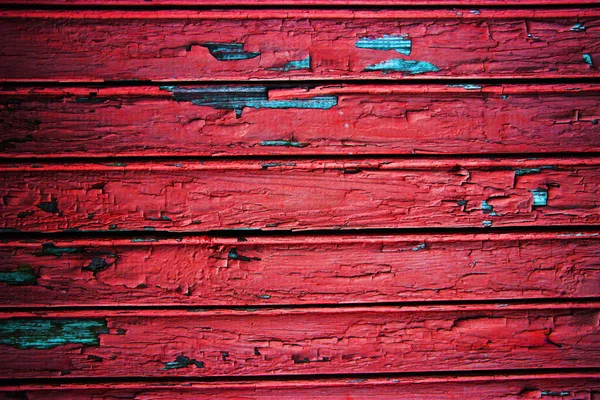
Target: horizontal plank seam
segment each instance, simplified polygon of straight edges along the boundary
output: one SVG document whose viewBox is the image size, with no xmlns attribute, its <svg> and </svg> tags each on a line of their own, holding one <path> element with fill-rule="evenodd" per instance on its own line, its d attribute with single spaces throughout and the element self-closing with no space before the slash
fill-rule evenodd
<svg viewBox="0 0 600 400">
<path fill-rule="evenodd" d="M 131 87 L 154 86 L 154 87 L 175 85 L 183 83 L 187 86 L 199 85 L 206 86 L 241 85 L 251 86 L 255 85 L 266 86 L 270 88 L 293 88 L 298 87 L 348 85 L 356 86 L 363 85 L 393 85 L 414 86 L 426 84 L 437 85 L 454 84 L 458 85 L 463 84 L 499 85 L 506 84 L 522 85 L 541 84 L 598 84 L 598 77 L 568 77 L 546 78 L 508 78 L 504 77 L 492 78 L 462 78 L 447 77 L 442 84 L 439 78 L 412 78 L 408 81 L 383 77 L 375 79 L 308 79 L 296 80 L 292 79 L 244 80 L 178 80 L 174 81 L 128 80 L 86 81 L 40 81 L 26 80 L 5 82 L 0 76 L 0 84 L 5 85 L 5 90 L 9 90 L 13 87 L 38 87 L 52 88 L 87 87 L 91 85 L 99 89 L 111 87 Z"/>
<path fill-rule="evenodd" d="M 501 311 L 503 307 L 531 305 L 560 304 L 571 303 L 576 305 L 600 302 L 600 297 L 582 297 L 580 298 L 566 298 L 562 299 L 556 298 L 501 299 L 483 300 L 450 300 L 391 302 L 338 303 L 337 304 L 325 303 L 295 304 L 264 304 L 245 306 L 213 305 L 184 306 L 176 305 L 153 305 L 125 306 L 105 305 L 101 304 L 93 306 L 86 305 L 80 306 L 46 306 L 42 307 L 0 306 L 0 313 L 33 312 L 46 311 L 50 312 L 89 311 L 147 311 L 151 310 L 178 311 L 193 313 L 216 311 L 224 310 L 237 311 L 286 310 L 320 310 L 369 308 L 375 311 L 382 307 L 416 307 L 425 306 L 429 307 L 442 306 L 470 306 L 497 305 L 497 309 Z"/>
<path fill-rule="evenodd" d="M 251 381 L 255 382 L 264 381 L 309 381 L 321 379 L 358 379 L 399 378 L 450 377 L 491 377 L 501 375 L 521 376 L 526 375 L 531 375 L 531 369 L 506 369 L 504 370 L 463 370 L 396 373 L 377 373 L 343 374 L 301 374 L 295 375 L 291 374 L 271 375 L 229 376 L 185 377 L 148 377 L 140 376 L 100 378 L 25 378 L 17 379 L 13 378 L 7 379 L 0 377 L 0 386 L 12 386 L 18 384 L 35 384 L 50 383 L 54 384 L 75 383 L 98 383 L 117 382 L 121 383 L 140 382 L 220 382 Z M 591 374 L 596 375 L 600 374 L 600 368 L 536 368 L 535 375 L 572 374 Z"/>
<path fill-rule="evenodd" d="M 94 4 L 86 5 L 82 3 L 62 4 L 51 4 L 35 1 L 26 3 L 14 2 L 0 2 L 0 8 L 4 10 L 44 10 L 53 11 L 57 10 L 82 11 L 164 11 L 172 10 L 191 11 L 210 11 L 216 8 L 224 10 L 297 10 L 301 9 L 308 10 L 321 10 L 380 11 L 390 10 L 399 11 L 440 10 L 470 11 L 476 9 L 503 10 L 556 10 L 598 7 L 598 3 L 591 1 L 578 3 L 564 2 L 549 4 L 542 4 L 532 1 L 528 3 L 492 4 L 477 1 L 467 4 L 463 1 L 443 2 L 436 4 L 389 4 L 385 2 L 357 4 L 341 4 L 336 5 L 318 4 L 305 5 L 301 4 L 283 4 L 285 1 L 275 1 L 270 5 L 242 4 L 229 4 L 223 1 L 214 1 L 206 5 L 188 4 L 124 4 L 119 5 L 107 4 Z"/>
<path fill-rule="evenodd" d="M 163 156 L 114 156 L 108 157 L 89 154 L 84 156 L 60 157 L 55 158 L 51 155 L 34 157 L 19 157 L 18 154 L 12 157 L 0 156 L 0 167 L 4 165 L 27 164 L 31 163 L 38 164 L 48 163 L 52 165 L 59 164 L 82 164 L 82 160 L 93 160 L 89 164 L 113 163 L 114 161 L 135 163 L 178 162 L 184 161 L 191 162 L 218 161 L 271 161 L 286 160 L 309 161 L 367 161 L 374 161 L 387 159 L 402 160 L 438 160 L 493 159 L 501 158 L 509 160 L 528 159 L 545 160 L 563 158 L 586 159 L 597 158 L 600 163 L 600 152 L 582 152 L 512 153 L 483 153 L 425 154 L 421 153 L 417 154 L 370 153 L 345 155 L 341 154 L 301 154 L 295 155 L 291 154 L 279 155 L 239 155 L 191 156 L 187 155 L 179 156 L 175 155 Z"/>
<path fill-rule="evenodd" d="M 142 243 L 146 238 L 149 243 L 163 239 L 176 239 L 186 237 L 201 236 L 231 238 L 270 237 L 288 236 L 292 237 L 321 236 L 344 236 L 348 237 L 360 235 L 393 235 L 416 234 L 440 234 L 521 233 L 541 233 L 586 232 L 597 233 L 600 229 L 600 225 L 554 225 L 552 226 L 512 226 L 469 228 L 460 227 L 402 228 L 369 228 L 347 229 L 340 230 L 332 229 L 292 230 L 263 230 L 259 229 L 245 230 L 230 230 L 164 231 L 157 230 L 152 232 L 146 231 L 125 230 L 113 231 L 77 231 L 45 232 L 39 231 L 25 232 L 6 230 L 0 231 L 0 240 L 62 240 L 82 238 L 133 238 Z"/>
<path fill-rule="evenodd" d="M 408 10 L 403 7 L 396 9 L 385 7 L 376 8 L 371 7 L 355 10 L 345 7 L 334 7 L 330 9 L 321 9 L 310 7 L 278 7 L 258 9 L 233 7 L 235 11 L 247 12 L 249 14 L 229 13 L 227 9 L 211 7 L 207 9 L 196 10 L 186 7 L 179 9 L 168 7 L 164 10 L 143 9 L 138 11 L 117 9 L 113 10 L 94 10 L 89 8 L 60 10 L 55 11 L 29 8 L 24 13 L 20 10 L 11 10 L 0 5 L 0 18 L 15 19 L 30 19 L 41 18 L 82 20 L 87 19 L 160 19 L 219 20 L 228 19 L 234 20 L 260 18 L 265 19 L 275 18 L 300 19 L 312 18 L 319 19 L 337 19 L 341 18 L 354 19 L 397 20 L 411 20 L 418 18 L 481 20 L 486 20 L 496 18 L 505 20 L 529 18 L 542 19 L 553 19 L 559 17 L 597 17 L 600 13 L 600 7 L 596 4 L 592 7 L 578 7 L 571 5 L 547 10 L 540 7 L 527 8 L 521 7 L 508 8 L 502 7 L 497 8 L 483 7 L 478 8 L 479 13 L 466 12 L 458 15 L 455 7 L 445 7 L 421 8 Z M 406 15 L 406 11 L 413 11 L 413 15 Z M 89 12 L 84 16 L 77 13 L 81 12 Z"/>
</svg>

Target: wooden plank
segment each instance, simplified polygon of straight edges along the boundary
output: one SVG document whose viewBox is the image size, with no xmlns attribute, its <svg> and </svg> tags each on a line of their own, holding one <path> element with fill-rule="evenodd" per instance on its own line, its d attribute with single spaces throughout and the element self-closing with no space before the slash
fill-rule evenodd
<svg viewBox="0 0 600 400">
<path fill-rule="evenodd" d="M 236 399 L 245 398 L 278 399 L 320 398 L 327 399 L 394 399 L 428 400 L 434 398 L 442 400 L 454 400 L 458 398 L 472 398 L 480 400 L 504 399 L 509 400 L 558 397 L 563 400 L 594 400 L 600 388 L 600 376 L 596 374 L 567 372 L 560 374 L 470 376 L 426 377 L 409 377 L 346 379 L 317 379 L 313 380 L 213 382 L 209 383 L 195 382 L 72 384 L 53 385 L 32 384 L 4 387 L 0 388 L 0 398 L 10 399 L 25 395 L 28 400 L 44 399 L 49 400 L 70 398 L 85 399 L 116 398 L 139 399 L 173 399 L 173 393 L 177 393 L 177 399 Z"/>
<path fill-rule="evenodd" d="M 597 66 L 600 62 L 600 8 L 581 9 L 519 10 L 389 10 L 385 12 L 354 10 L 312 10 L 140 11 L 33 11 L 11 10 L 1 11 L 0 80 L 7 82 L 21 81 L 74 82 L 129 80 L 175 81 L 358 79 L 544 78 L 587 78 L 600 76 Z"/>
<path fill-rule="evenodd" d="M 125 87 L 107 88 L 24 88 L 3 90 L 0 112 L 0 149 L 4 157 L 44 157 L 177 156 L 392 154 L 432 153 L 443 154 L 490 153 L 600 152 L 600 85 L 471 85 L 348 85 L 307 88 L 270 88 L 266 86 Z M 264 104 L 257 109 L 245 90 L 264 97 Z M 246 102 L 236 101 L 245 93 L 248 98 Z"/>
<path fill-rule="evenodd" d="M 3 230 L 39 231 L 50 232 L 63 231 L 156 230 L 160 231 L 269 230 L 454 227 L 595 225 L 600 221 L 598 159 L 585 159 L 501 160 L 473 159 L 367 160 L 345 161 L 335 160 L 301 161 L 290 160 L 177 162 L 164 163 L 33 165 L 6 165 L 0 168 L 0 194 L 3 200 L 0 215 Z"/>
<path fill-rule="evenodd" d="M 321 236 L 233 238 L 189 238 L 160 240 L 139 238 L 115 240 L 24 241 L 0 243 L 0 302 L 4 307 L 73 306 L 204 306 L 219 305 L 235 306 L 281 304 L 324 304 L 376 302 L 490 300 L 545 298 L 583 298 L 600 297 L 600 240 L 597 233 L 566 233 L 526 234 L 514 234 L 371 236 Z"/>
<path fill-rule="evenodd" d="M 0 366 L 0 374 L 3 378 L 86 377 L 250 376 L 267 375 L 373 373 L 498 370 L 550 368 L 600 368 L 599 303 L 561 303 L 534 305 L 496 305 L 417 307 L 396 307 L 275 310 L 162 311 L 158 310 L 118 311 L 27 312 L 3 313 L 0 317 L 0 352 L 3 362 Z"/>
</svg>

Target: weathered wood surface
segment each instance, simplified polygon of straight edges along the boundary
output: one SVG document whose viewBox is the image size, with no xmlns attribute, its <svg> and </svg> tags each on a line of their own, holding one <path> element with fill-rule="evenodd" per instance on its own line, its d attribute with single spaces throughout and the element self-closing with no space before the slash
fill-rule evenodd
<svg viewBox="0 0 600 400">
<path fill-rule="evenodd" d="M 172 399 L 175 392 L 178 399 L 221 399 L 236 400 L 249 398 L 272 399 L 381 399 L 431 400 L 433 398 L 443 400 L 465 399 L 470 398 L 480 400 L 520 400 L 536 398 L 559 398 L 563 400 L 595 400 L 600 387 L 600 375 L 587 373 L 572 373 L 566 372 L 561 374 L 547 374 L 506 376 L 502 375 L 482 376 L 452 376 L 432 378 L 421 377 L 365 378 L 338 379 L 295 380 L 277 382 L 251 381 L 213 383 L 189 382 L 125 383 L 41 385 L 30 384 L 0 388 L 0 398 L 8 399 L 25 398 L 29 400 L 98 399 L 104 398 L 149 399 Z"/>
<path fill-rule="evenodd" d="M 218 305 L 222 306 L 359 303 L 373 302 L 491 300 L 545 298 L 583 298 L 600 297 L 600 239 L 597 233 L 565 233 L 523 234 L 479 234 L 384 236 L 326 236 L 223 238 L 189 238 L 160 240 L 139 238 L 116 240 L 77 240 L 48 242 L 9 242 L 0 244 L 0 303 L 5 307 L 64 306 L 167 306 L 176 305 L 199 306 Z"/>
<path fill-rule="evenodd" d="M 348 79 L 383 79 L 516 78 L 599 77 L 600 49 L 600 8 L 583 9 L 517 10 L 389 10 L 385 12 L 348 10 L 295 10 L 157 11 L 33 11 L 11 10 L 0 11 L 0 81 L 63 81 L 76 82 L 130 80 L 176 81 Z"/>
<path fill-rule="evenodd" d="M 599 303 L 555 304 L 527 305 L 438 306 L 276 310 L 162 311 L 158 310 L 118 311 L 26 312 L 2 313 L 0 324 L 0 376 L 6 379 L 55 377 L 65 375 L 72 377 L 97 377 L 240 376 L 345 373 L 375 373 L 498 370 L 552 368 L 600 368 Z"/>
<path fill-rule="evenodd" d="M 3 200 L 0 212 L 3 230 L 56 232 L 66 230 L 106 231 L 111 230 L 201 231 L 218 230 L 280 230 L 445 227 L 594 225 L 600 221 L 598 159 L 582 159 L 505 160 L 469 159 L 452 160 L 432 159 L 409 160 L 305 161 L 296 160 L 230 161 L 112 164 L 5 165 L 0 169 L 0 194 Z"/>
<path fill-rule="evenodd" d="M 0 151 L 3 157 L 41 157 L 178 156 L 390 154 L 432 153 L 443 154 L 577 152 L 600 152 L 600 85 L 472 85 L 353 85 L 323 86 L 312 88 L 270 88 L 266 86 L 123 87 L 99 88 L 6 88 L 0 101 Z M 255 96 L 263 97 L 262 104 L 253 103 Z"/>
</svg>

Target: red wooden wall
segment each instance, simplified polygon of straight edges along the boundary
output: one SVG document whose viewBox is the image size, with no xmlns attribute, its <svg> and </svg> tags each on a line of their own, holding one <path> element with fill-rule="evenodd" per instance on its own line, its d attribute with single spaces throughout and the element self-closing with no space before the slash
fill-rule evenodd
<svg viewBox="0 0 600 400">
<path fill-rule="evenodd" d="M 583 0 L 101 0 L 0 0 L 0 397 L 8 399 L 556 399 L 600 400 L 600 4 Z"/>
</svg>

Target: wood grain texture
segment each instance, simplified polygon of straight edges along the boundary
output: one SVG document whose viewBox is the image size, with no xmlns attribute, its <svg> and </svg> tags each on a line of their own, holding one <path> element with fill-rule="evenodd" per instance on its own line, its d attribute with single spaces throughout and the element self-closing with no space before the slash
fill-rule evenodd
<svg viewBox="0 0 600 400">
<path fill-rule="evenodd" d="M 161 156 L 334 155 L 361 154 L 366 155 L 430 153 L 443 154 L 495 153 L 600 152 L 600 85 L 472 85 L 344 85 L 307 88 L 269 88 L 265 86 L 203 86 L 167 88 L 151 87 L 69 88 L 5 88 L 0 105 L 0 150 L 3 157 L 39 157 L 48 158 L 71 157 Z M 237 102 L 244 90 L 254 90 L 266 99 L 259 109 L 251 101 Z M 315 99 L 333 99 L 328 108 L 298 108 L 311 105 Z"/>
<path fill-rule="evenodd" d="M 3 378 L 92 377 L 237 376 L 348 373 L 373 373 L 498 370 L 550 368 L 600 368 L 600 344 L 599 309 L 597 303 L 562 304 L 413 307 L 396 307 L 277 310 L 162 311 L 158 310 L 119 311 L 25 312 L 5 313 L 0 316 L 0 356 L 4 362 L 0 365 L 0 374 Z"/>
<path fill-rule="evenodd" d="M 62 231 L 156 230 L 164 231 L 347 229 L 372 228 L 526 226 L 593 225 L 600 221 L 598 160 L 588 159 L 500 160 L 470 159 L 450 160 L 435 159 L 407 160 L 308 161 L 292 160 L 180 162 L 164 163 L 33 165 L 6 165 L 0 168 L 0 191 L 3 201 L 0 213 L 4 230 L 57 232 Z"/>
<path fill-rule="evenodd" d="M 222 306 L 360 303 L 372 302 L 509 300 L 537 298 L 556 299 L 600 297 L 600 238 L 594 233 L 522 234 L 370 236 L 341 236 L 218 238 L 189 238 L 160 240 L 145 238 L 114 240 L 25 241 L 0 243 L 0 303 L 5 307 L 70 306 L 203 306 L 218 305 Z"/>
<path fill-rule="evenodd" d="M 186 382 L 85 384 L 41 385 L 30 384 L 0 388 L 0 397 L 7 400 L 26 395 L 28 400 L 42 399 L 47 400 L 123 398 L 135 400 L 162 399 L 172 399 L 175 392 L 178 399 L 220 399 L 235 400 L 251 398 L 270 399 L 351 399 L 355 400 L 374 399 L 429 400 L 433 398 L 443 400 L 455 400 L 459 398 L 475 398 L 479 400 L 520 400 L 536 398 L 559 398 L 563 400 L 596 400 L 600 389 L 600 376 L 596 374 L 566 372 L 561 374 L 546 374 L 515 376 L 494 375 L 490 376 L 466 376 L 434 378 L 430 377 L 397 377 L 386 379 L 374 378 L 328 380 L 320 379 L 305 381 L 294 380 L 279 382 L 246 381 L 215 383 Z"/>
<path fill-rule="evenodd" d="M 564 10 L 441 10 L 385 11 L 311 10 L 141 11 L 1 11 L 0 81 L 69 81 L 76 82 L 130 80 L 174 81 L 350 79 L 381 79 L 517 78 L 598 77 L 600 54 L 600 8 Z"/>
</svg>

